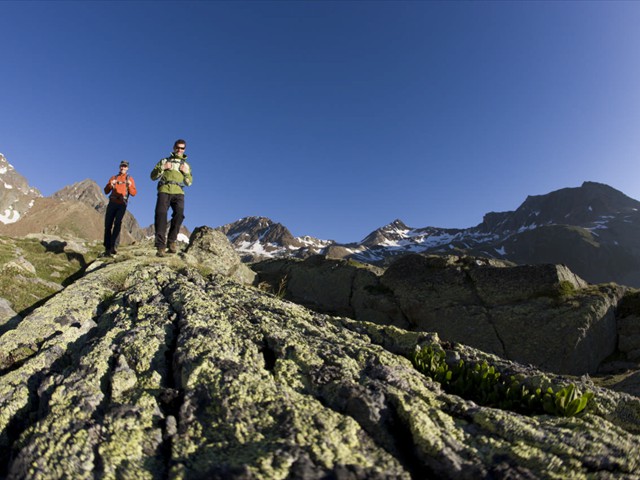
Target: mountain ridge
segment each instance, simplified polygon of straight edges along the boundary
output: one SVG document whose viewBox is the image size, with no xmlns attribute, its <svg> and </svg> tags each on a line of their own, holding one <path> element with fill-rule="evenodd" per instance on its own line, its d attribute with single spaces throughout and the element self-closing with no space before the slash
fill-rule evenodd
<svg viewBox="0 0 640 480">
<path fill-rule="evenodd" d="M 314 255 L 324 255 L 330 258 L 343 258 L 384 267 L 396 257 L 412 253 L 427 254 L 457 254 L 499 259 L 520 263 L 564 263 L 583 278 L 592 283 L 612 282 L 640 288 L 640 202 L 605 184 L 587 180 L 578 187 L 567 187 L 543 195 L 529 195 L 516 210 L 501 212 L 487 212 L 479 225 L 466 228 L 411 227 L 399 218 L 371 232 L 358 242 L 344 243 L 307 236 L 294 236 L 287 227 L 266 217 L 245 217 L 217 228 L 227 236 L 246 263 L 271 258 L 307 258 Z M 0 201 L 0 210 L 13 222 L 9 225 L 0 218 L 0 233 L 11 234 L 42 233 L 56 231 L 99 241 L 102 235 L 99 216 L 103 214 L 107 201 L 97 183 L 89 179 L 67 186 L 51 196 L 52 200 L 81 202 L 95 212 L 86 211 L 88 231 L 83 232 L 79 226 L 84 223 L 56 214 L 56 225 L 42 225 L 41 214 L 37 223 L 28 226 L 28 210 L 37 203 L 38 189 L 30 189 L 23 178 L 11 166 L 15 179 L 22 178 L 23 189 L 11 188 L 5 177 L 9 171 L 5 157 L 0 158 L 0 179 L 5 179 L 4 190 L 0 183 Z M 134 242 L 150 236 L 151 228 L 142 229 L 131 214 L 127 211 L 123 232 L 123 242 Z M 67 209 L 61 205 L 48 204 L 49 209 Z M 20 203 L 15 198 L 18 191 L 23 191 Z M 183 232 L 182 240 L 187 241 L 188 232 Z"/>
</svg>

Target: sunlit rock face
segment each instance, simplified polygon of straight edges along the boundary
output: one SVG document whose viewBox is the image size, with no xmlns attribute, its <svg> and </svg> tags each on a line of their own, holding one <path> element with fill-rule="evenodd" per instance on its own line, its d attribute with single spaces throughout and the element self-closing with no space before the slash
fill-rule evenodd
<svg viewBox="0 0 640 480">
<path fill-rule="evenodd" d="M 387 479 L 392 478 L 632 478 L 640 466 L 640 399 L 593 386 L 586 378 L 578 382 L 581 389 L 589 388 L 595 395 L 587 410 L 576 417 L 528 416 L 484 406 L 444 392 L 440 385 L 416 370 L 408 359 L 418 345 L 435 345 L 468 362 L 490 361 L 498 370 L 560 383 L 563 379 L 459 345 L 441 343 L 437 335 L 317 313 L 217 273 L 187 253 L 158 259 L 151 248 L 93 264 L 87 273 L 12 327 L 0 329 L 0 478 L 303 478 Z"/>
</svg>

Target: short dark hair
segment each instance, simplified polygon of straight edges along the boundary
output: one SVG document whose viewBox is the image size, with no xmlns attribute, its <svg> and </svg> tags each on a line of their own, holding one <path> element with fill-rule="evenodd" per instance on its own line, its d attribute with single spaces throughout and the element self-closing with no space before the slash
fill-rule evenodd
<svg viewBox="0 0 640 480">
<path fill-rule="evenodd" d="M 182 139 L 179 139 L 174 142 L 174 150 L 176 146 L 180 144 L 184 144 L 185 148 L 186 146 L 186 141 Z"/>
</svg>

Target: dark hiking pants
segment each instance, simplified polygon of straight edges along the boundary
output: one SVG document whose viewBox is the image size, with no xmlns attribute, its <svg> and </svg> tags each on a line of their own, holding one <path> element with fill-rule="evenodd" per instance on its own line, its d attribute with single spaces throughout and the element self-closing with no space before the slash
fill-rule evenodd
<svg viewBox="0 0 640 480">
<path fill-rule="evenodd" d="M 170 194 L 160 192 L 157 197 L 157 201 L 155 211 L 155 247 L 159 249 L 165 249 L 168 241 L 170 243 L 177 241 L 177 237 L 184 218 L 184 194 Z M 170 206 L 172 211 L 169 233 L 167 238 L 167 213 Z"/>
<path fill-rule="evenodd" d="M 122 221 L 126 211 L 127 205 L 114 202 L 109 202 L 107 208 L 105 216 L 105 226 L 104 239 L 103 243 L 107 253 L 116 248 L 121 230 Z"/>
</svg>

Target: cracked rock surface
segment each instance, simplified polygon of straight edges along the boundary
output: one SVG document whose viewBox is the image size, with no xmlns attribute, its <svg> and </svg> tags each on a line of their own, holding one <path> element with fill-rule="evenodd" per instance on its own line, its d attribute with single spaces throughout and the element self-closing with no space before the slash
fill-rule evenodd
<svg viewBox="0 0 640 480">
<path fill-rule="evenodd" d="M 576 417 L 527 416 L 481 406 L 443 391 L 439 385 L 415 370 L 408 358 L 418 344 L 440 343 L 436 335 L 316 313 L 217 274 L 203 275 L 198 269 L 170 261 L 137 257 L 101 265 L 62 291 L 0 337 L 0 478 L 67 478 L 322 479 L 463 478 L 640 478 L 640 399 L 587 385 L 596 395 L 586 412 Z M 500 368 L 543 376 L 531 367 L 523 367 L 460 345 L 455 353 L 466 360 L 488 359 Z"/>
</svg>

